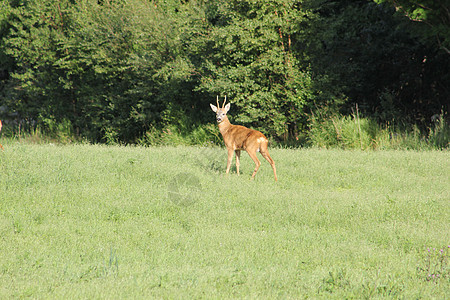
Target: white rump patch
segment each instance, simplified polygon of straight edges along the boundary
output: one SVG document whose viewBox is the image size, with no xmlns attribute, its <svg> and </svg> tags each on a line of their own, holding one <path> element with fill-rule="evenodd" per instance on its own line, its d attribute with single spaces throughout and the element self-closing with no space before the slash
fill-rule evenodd
<svg viewBox="0 0 450 300">
<path fill-rule="evenodd" d="M 269 141 L 265 138 L 263 137 L 261 137 L 257 139 L 257 142 L 260 144 L 264 142 L 265 142 Z M 257 152 L 260 152 L 260 147 L 258 147 Z"/>
<path fill-rule="evenodd" d="M 263 137 L 261 137 L 256 140 L 260 143 L 261 143 L 265 141 L 267 141 L 267 139 Z"/>
</svg>

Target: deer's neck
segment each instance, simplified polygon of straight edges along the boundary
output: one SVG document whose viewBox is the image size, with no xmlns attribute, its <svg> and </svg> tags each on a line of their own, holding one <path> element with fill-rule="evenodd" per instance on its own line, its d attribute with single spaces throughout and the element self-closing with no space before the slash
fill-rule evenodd
<svg viewBox="0 0 450 300">
<path fill-rule="evenodd" d="M 227 116 L 226 115 L 222 122 L 218 124 L 220 133 L 221 133 L 224 138 L 226 136 L 229 129 L 233 126 L 230 122 Z"/>
</svg>

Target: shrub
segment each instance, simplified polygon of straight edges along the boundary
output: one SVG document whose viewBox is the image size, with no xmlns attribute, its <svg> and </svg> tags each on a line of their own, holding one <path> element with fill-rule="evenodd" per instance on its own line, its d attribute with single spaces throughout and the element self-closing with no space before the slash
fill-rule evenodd
<svg viewBox="0 0 450 300">
<path fill-rule="evenodd" d="M 310 143 L 314 146 L 330 148 L 331 147 L 338 147 L 346 149 L 367 149 L 373 147 L 373 142 L 378 128 L 376 123 L 366 118 L 361 118 L 357 112 L 350 116 L 333 115 L 329 117 L 324 118 L 320 115 L 314 115 L 310 120 L 311 128 L 309 138 Z"/>
</svg>

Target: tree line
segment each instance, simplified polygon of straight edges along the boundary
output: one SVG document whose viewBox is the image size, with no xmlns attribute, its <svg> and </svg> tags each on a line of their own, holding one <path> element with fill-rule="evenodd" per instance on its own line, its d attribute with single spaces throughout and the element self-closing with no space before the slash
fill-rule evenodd
<svg viewBox="0 0 450 300">
<path fill-rule="evenodd" d="M 276 140 L 295 140 L 308 133 L 312 114 L 319 112 L 329 114 L 349 114 L 357 107 L 361 114 L 381 124 L 415 125 L 426 129 L 435 115 L 446 115 L 450 107 L 450 14 L 448 0 L 375 0 L 340 1 L 324 0 L 96 0 L 7 0 L 0 3 L 0 117 L 28 131 L 38 127 L 49 132 L 62 129 L 93 142 L 118 141 L 124 143 L 135 143 L 147 135 L 170 128 L 187 133 L 197 130 L 207 133 L 214 119 L 208 104 L 226 95 L 231 102 L 233 121 L 259 130 Z"/>
</svg>

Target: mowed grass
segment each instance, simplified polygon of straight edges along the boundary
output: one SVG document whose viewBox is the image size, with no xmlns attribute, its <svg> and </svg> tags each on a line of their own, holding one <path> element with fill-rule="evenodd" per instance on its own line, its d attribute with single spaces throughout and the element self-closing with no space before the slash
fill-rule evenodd
<svg viewBox="0 0 450 300">
<path fill-rule="evenodd" d="M 450 152 L 379 151 L 373 152 L 308 149 L 269 149 L 277 165 L 279 182 L 274 182 L 271 166 L 261 157 L 262 165 L 254 181 L 249 180 L 255 166 L 247 154 L 242 153 L 240 177 L 234 171 L 225 177 L 226 150 L 221 148 L 177 147 L 130 147 L 87 145 L 37 145 L 3 141 L 5 149 L 0 154 L 0 298 L 86 298 L 90 299 L 145 298 L 384 298 L 446 298 L 449 292 L 450 198 Z"/>
</svg>

